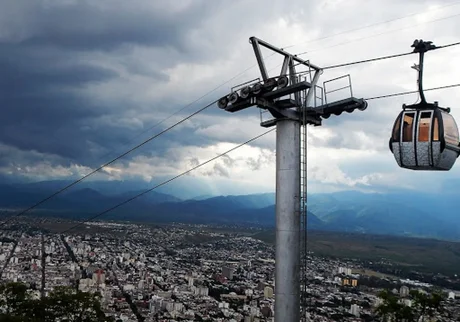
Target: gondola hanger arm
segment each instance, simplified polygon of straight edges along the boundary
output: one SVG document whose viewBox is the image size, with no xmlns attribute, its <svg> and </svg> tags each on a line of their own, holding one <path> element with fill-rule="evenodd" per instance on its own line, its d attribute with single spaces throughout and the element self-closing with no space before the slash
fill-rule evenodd
<svg viewBox="0 0 460 322">
<path fill-rule="evenodd" d="M 424 55 L 426 51 L 432 50 L 438 48 L 430 41 L 424 41 L 421 39 L 416 39 L 411 47 L 414 47 L 413 53 L 419 53 L 419 64 L 412 67 L 417 70 L 419 74 L 418 77 L 418 88 L 421 100 L 417 107 L 425 107 L 428 105 L 425 98 L 423 90 L 423 75 Z"/>
</svg>

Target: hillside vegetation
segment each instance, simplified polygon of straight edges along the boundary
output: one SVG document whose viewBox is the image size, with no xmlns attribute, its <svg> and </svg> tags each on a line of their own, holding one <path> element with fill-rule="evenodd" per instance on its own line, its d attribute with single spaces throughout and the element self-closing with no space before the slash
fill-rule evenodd
<svg viewBox="0 0 460 322">
<path fill-rule="evenodd" d="M 374 235 L 350 233 L 332 232 L 309 231 L 307 239 L 308 241 L 308 250 L 313 252 L 318 255 L 335 257 L 340 258 L 349 258 L 377 262 L 389 262 L 397 270 L 409 271 L 414 270 L 422 272 L 437 272 L 449 275 L 460 274 L 460 243 L 422 238 L 415 238 L 392 236 Z M 253 235 L 253 237 L 269 243 L 275 244 L 275 230 L 268 230 Z"/>
</svg>

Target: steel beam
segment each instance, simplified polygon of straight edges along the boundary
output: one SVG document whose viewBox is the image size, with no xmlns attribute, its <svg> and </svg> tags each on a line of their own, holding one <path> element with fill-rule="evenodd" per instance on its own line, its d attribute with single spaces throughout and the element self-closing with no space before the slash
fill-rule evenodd
<svg viewBox="0 0 460 322">
<path fill-rule="evenodd" d="M 310 63 L 307 61 L 300 58 L 295 55 L 290 54 L 287 52 L 268 43 L 258 38 L 253 36 L 249 40 L 251 44 L 252 44 L 254 48 L 259 45 L 285 56 L 289 56 L 295 61 L 306 66 L 308 66 L 314 69 L 315 70 L 321 70 L 321 68 L 315 65 Z"/>
<path fill-rule="evenodd" d="M 259 44 L 257 39 L 253 39 L 251 43 L 253 47 L 254 52 L 256 57 L 263 80 L 266 81 L 269 77 L 268 78 L 268 73 L 265 66 L 261 51 L 260 50 Z"/>
<path fill-rule="evenodd" d="M 299 212 L 300 208 L 300 121 L 285 119 L 277 121 L 276 150 L 276 222 L 275 285 L 275 322 L 300 322 L 300 276 L 299 272 L 300 262 L 300 246 L 299 241 L 300 233 L 299 229 L 300 221 Z"/>
<path fill-rule="evenodd" d="M 315 90 L 308 90 L 307 97 L 306 96 L 305 101 L 304 108 L 306 108 L 312 106 L 312 100 L 314 96 L 315 92 Z M 310 85 L 313 89 L 315 88 L 322 73 L 322 70 L 317 70 L 315 73 Z"/>
<path fill-rule="evenodd" d="M 280 76 L 285 75 L 286 75 L 288 68 L 289 65 L 291 60 L 290 56 L 285 56 L 284 61 L 283 59 L 283 64 L 281 69 Z"/>
<path fill-rule="evenodd" d="M 305 81 L 296 83 L 293 81 L 289 86 L 272 91 L 262 94 L 261 97 L 268 99 L 274 99 L 282 97 L 291 94 L 297 94 L 301 91 L 312 87 L 311 84 Z"/>
</svg>

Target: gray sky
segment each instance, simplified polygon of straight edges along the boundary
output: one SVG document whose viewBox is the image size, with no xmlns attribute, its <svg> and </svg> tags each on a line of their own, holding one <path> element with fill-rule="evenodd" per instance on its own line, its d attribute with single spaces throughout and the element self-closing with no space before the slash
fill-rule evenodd
<svg viewBox="0 0 460 322">
<path fill-rule="evenodd" d="M 256 36 L 280 47 L 292 46 L 288 50 L 293 53 L 309 52 L 301 57 L 321 66 L 410 51 L 414 39 L 432 40 L 437 46 L 459 41 L 460 1 L 340 1 L 199 1 L 143 1 L 3 0 L 0 16 L 0 175 L 37 180 L 77 178 L 217 98 L 229 92 L 231 86 L 259 76 L 255 58 L 248 40 L 249 36 Z M 311 191 L 326 191 L 355 188 L 369 191 L 405 187 L 438 190 L 446 183 L 451 190 L 460 176 L 460 166 L 443 173 L 414 172 L 398 168 L 388 148 L 389 132 L 402 104 L 415 102 L 417 95 L 370 101 L 367 111 L 328 119 L 321 128 L 309 128 L 309 170 Z M 97 179 L 132 179 L 149 180 L 178 173 L 264 131 L 259 125 L 259 111 L 254 109 L 230 115 L 214 106 L 113 165 Z M 205 183 L 213 193 L 234 193 L 273 191 L 275 179 L 275 137 L 273 133 L 194 173 L 194 180 Z M 354 96 L 363 98 L 416 89 L 416 73 L 409 67 L 418 61 L 416 55 L 326 71 L 320 82 L 351 73 Z M 458 83 L 460 46 L 427 53 L 425 88 Z M 460 121 L 459 88 L 426 93 L 428 100 L 452 107 L 454 116 Z M 191 106 L 153 129 L 148 129 L 181 108 L 239 74 L 237 78 L 220 87 Z M 281 62 L 274 55 L 266 62 L 270 70 Z"/>
</svg>

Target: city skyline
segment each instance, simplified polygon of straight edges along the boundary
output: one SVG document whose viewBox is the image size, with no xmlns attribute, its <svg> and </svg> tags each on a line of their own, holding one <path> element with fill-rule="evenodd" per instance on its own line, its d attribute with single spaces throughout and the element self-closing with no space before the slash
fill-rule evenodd
<svg viewBox="0 0 460 322">
<path fill-rule="evenodd" d="M 264 322 L 273 321 L 274 297 L 276 293 L 274 248 L 264 229 L 248 226 L 238 228 L 233 226 L 176 224 L 157 226 L 149 226 L 123 222 L 94 222 L 85 224 L 70 232 L 63 230 L 73 223 L 60 219 L 40 220 L 22 217 L 4 227 L 0 247 L 0 279 L 3 285 L 13 282 L 25 284 L 34 300 L 49 296 L 61 286 L 93 294 L 100 294 L 101 311 L 107 316 L 126 321 L 159 321 L 178 318 L 186 320 Z M 451 319 L 459 315 L 460 280 L 455 273 L 458 265 L 444 266 L 434 258 L 429 267 L 415 261 L 404 263 L 393 262 L 379 254 L 371 254 L 366 258 L 359 258 L 364 254 L 343 235 L 330 235 L 330 246 L 335 247 L 334 238 L 342 238 L 340 242 L 350 245 L 351 256 L 343 254 L 339 256 L 322 255 L 320 250 L 324 237 L 322 232 L 311 234 L 307 271 L 308 321 L 374 321 L 381 315 L 378 308 L 385 301 L 381 294 L 384 289 L 402 304 L 420 313 L 421 309 L 413 293 L 426 294 L 441 294 L 441 310 L 433 312 L 438 318 Z M 412 251 L 413 245 L 419 245 L 415 238 L 393 244 L 397 239 L 374 240 L 371 247 L 380 246 L 379 250 Z M 443 248 L 451 248 L 453 243 L 444 242 Z M 427 255 L 421 249 L 417 255 Z"/>
</svg>

